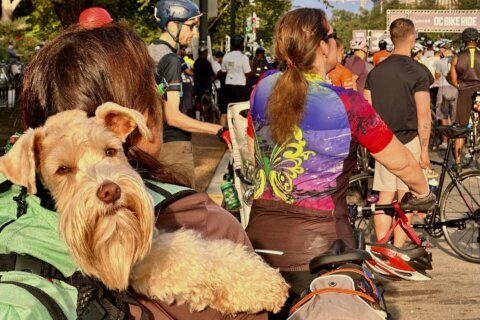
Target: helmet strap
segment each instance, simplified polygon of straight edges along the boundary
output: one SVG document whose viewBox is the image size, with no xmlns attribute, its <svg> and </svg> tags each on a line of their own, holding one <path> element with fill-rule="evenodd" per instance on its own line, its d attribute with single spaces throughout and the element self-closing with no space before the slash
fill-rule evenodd
<svg viewBox="0 0 480 320">
<path fill-rule="evenodd" d="M 177 35 L 175 36 L 171 33 L 167 25 L 166 30 L 167 32 L 170 36 L 175 42 L 176 44 L 176 48 L 177 52 L 179 51 L 180 47 L 179 38 L 181 30 L 183 26 L 183 22 L 178 22 L 178 28 Z"/>
</svg>

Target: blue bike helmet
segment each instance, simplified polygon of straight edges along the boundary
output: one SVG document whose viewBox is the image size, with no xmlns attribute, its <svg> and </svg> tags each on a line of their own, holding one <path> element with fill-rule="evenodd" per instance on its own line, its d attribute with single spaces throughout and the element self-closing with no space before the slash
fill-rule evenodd
<svg viewBox="0 0 480 320">
<path fill-rule="evenodd" d="M 155 18 L 157 21 L 157 26 L 165 30 L 168 22 L 172 21 L 176 21 L 182 23 L 190 19 L 198 17 L 202 15 L 198 7 L 193 1 L 189 0 L 162 0 L 157 2 L 154 13 Z"/>
</svg>

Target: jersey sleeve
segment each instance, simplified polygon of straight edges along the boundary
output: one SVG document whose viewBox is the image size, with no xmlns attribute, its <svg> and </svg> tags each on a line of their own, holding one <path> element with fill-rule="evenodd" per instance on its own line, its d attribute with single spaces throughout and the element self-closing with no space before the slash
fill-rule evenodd
<svg viewBox="0 0 480 320">
<path fill-rule="evenodd" d="M 383 150 L 393 139 L 393 134 L 389 128 L 372 107 L 358 92 L 349 90 L 340 93 L 340 97 L 345 107 L 352 134 L 353 139 L 365 147 L 372 153 L 377 153 Z"/>
<path fill-rule="evenodd" d="M 247 135 L 251 138 L 255 137 L 254 136 L 253 126 L 253 122 L 251 114 L 251 111 L 249 111 L 247 115 Z"/>
<path fill-rule="evenodd" d="M 182 66 L 180 60 L 176 54 L 171 53 L 164 56 L 159 62 L 157 66 L 157 79 L 161 80 L 163 77 L 167 81 L 169 85 L 165 91 L 181 91 L 181 87 L 182 81 L 181 77 L 182 71 Z"/>
</svg>

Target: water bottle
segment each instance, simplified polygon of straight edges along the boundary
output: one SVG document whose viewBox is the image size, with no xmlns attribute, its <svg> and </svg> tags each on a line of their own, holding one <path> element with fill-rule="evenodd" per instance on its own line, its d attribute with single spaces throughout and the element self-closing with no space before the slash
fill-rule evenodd
<svg viewBox="0 0 480 320">
<path fill-rule="evenodd" d="M 480 91 L 477 91 L 476 94 L 475 98 L 474 103 L 473 109 L 477 112 L 480 112 Z"/>
<path fill-rule="evenodd" d="M 432 193 L 435 194 L 437 193 L 438 186 L 439 182 L 434 177 L 433 179 L 429 179 L 428 184 L 429 182 L 429 188 Z"/>
<path fill-rule="evenodd" d="M 230 211 L 237 209 L 240 207 L 240 202 L 237 193 L 230 177 L 227 173 L 223 178 L 223 182 L 221 183 L 220 188 L 222 192 L 225 203 L 225 208 Z"/>
</svg>

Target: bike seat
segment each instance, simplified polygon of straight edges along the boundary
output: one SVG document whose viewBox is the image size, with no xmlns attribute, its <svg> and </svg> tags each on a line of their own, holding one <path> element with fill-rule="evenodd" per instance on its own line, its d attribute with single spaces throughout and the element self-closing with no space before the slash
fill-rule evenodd
<svg viewBox="0 0 480 320">
<path fill-rule="evenodd" d="M 316 257 L 311 260 L 309 264 L 310 273 L 314 274 L 320 272 L 321 270 L 334 268 L 345 263 L 350 262 L 359 262 L 361 265 L 363 261 L 372 259 L 371 255 L 367 251 L 358 249 L 354 249 L 348 248 L 343 240 L 337 239 L 331 246 L 327 252 Z"/>
<path fill-rule="evenodd" d="M 455 138 L 463 138 L 467 137 L 471 130 L 471 129 L 466 126 L 456 125 L 452 125 L 450 126 L 437 126 L 435 127 L 441 134 L 446 136 L 450 139 Z"/>
</svg>

